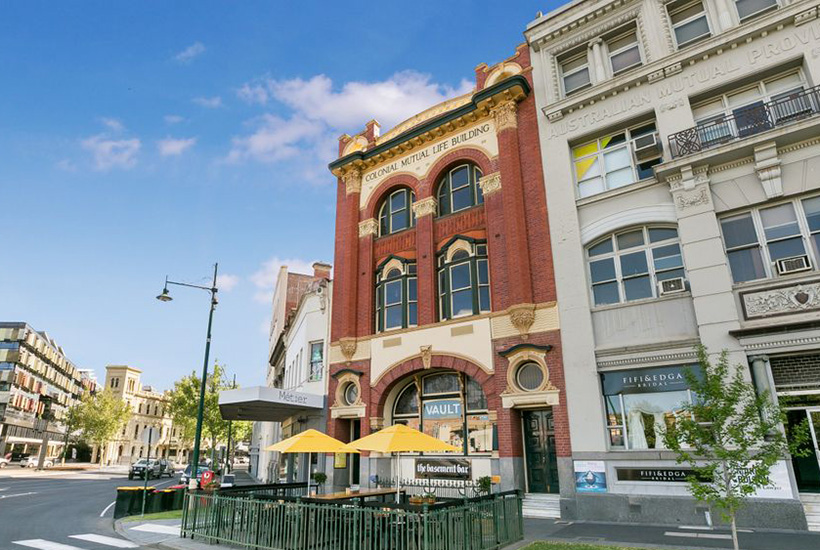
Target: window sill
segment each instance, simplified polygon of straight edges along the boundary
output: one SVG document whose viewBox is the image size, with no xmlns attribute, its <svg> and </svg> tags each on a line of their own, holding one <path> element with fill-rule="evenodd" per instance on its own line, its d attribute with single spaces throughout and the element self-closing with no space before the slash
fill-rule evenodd
<svg viewBox="0 0 820 550">
<path fill-rule="evenodd" d="M 665 296 L 661 296 L 631 301 L 592 307 L 591 312 L 593 313 L 618 309 L 634 306 L 644 305 L 649 303 L 666 301 L 670 301 L 682 298 L 691 298 L 692 296 L 690 291 L 686 291 L 675 294 Z"/>
<path fill-rule="evenodd" d="M 658 179 L 654 178 L 649 178 L 621 187 L 609 190 L 587 197 L 575 199 L 577 208 L 615 197 L 651 187 L 659 183 Z"/>
<path fill-rule="evenodd" d="M 820 270 L 813 269 L 797 273 L 780 276 L 774 276 L 737 283 L 734 283 L 732 287 L 733 291 L 747 291 L 761 289 L 765 289 L 774 285 L 780 286 L 780 283 L 791 283 L 816 279 L 820 274 Z"/>
</svg>

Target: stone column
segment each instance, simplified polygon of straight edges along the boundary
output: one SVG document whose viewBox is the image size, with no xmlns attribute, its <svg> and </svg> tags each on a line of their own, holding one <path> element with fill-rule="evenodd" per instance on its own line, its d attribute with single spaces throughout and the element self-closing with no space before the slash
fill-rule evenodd
<svg viewBox="0 0 820 550">
<path fill-rule="evenodd" d="M 495 121 L 499 152 L 500 175 L 504 182 L 504 190 L 501 195 L 504 214 L 504 237 L 506 252 L 507 275 L 510 304 L 530 303 L 532 299 L 531 273 L 525 216 L 525 211 L 519 150 L 517 115 L 517 103 L 513 100 L 509 100 L 495 106 L 492 110 Z"/>
<path fill-rule="evenodd" d="M 416 201 L 412 206 L 416 221 L 417 278 L 418 325 L 424 325 L 436 322 L 437 301 L 436 290 L 436 253 L 434 239 L 433 222 L 437 208 L 437 199 L 431 196 Z"/>
<path fill-rule="evenodd" d="M 589 62 L 592 84 L 603 82 L 608 79 L 608 73 L 603 54 L 601 38 L 597 38 L 588 43 L 589 53 Z"/>
<path fill-rule="evenodd" d="M 358 264 L 357 279 L 358 283 L 357 318 L 357 328 L 356 335 L 360 337 L 371 335 L 374 331 L 374 296 L 375 292 L 374 259 L 373 255 L 374 239 L 378 231 L 378 223 L 376 219 L 372 218 L 363 221 L 358 224 Z"/>
</svg>

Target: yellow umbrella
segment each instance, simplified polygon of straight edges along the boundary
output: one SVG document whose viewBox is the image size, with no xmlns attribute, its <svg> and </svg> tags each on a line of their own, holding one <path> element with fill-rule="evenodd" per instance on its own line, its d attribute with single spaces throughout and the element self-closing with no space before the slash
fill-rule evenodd
<svg viewBox="0 0 820 550">
<path fill-rule="evenodd" d="M 267 447 L 263 450 L 270 451 L 277 451 L 283 453 L 308 453 L 308 482 L 310 485 L 311 473 L 311 453 L 360 453 L 357 449 L 332 437 L 325 434 L 314 429 L 309 429 L 305 431 Z"/>
<path fill-rule="evenodd" d="M 402 424 L 396 424 L 352 442 L 347 445 L 363 451 L 371 451 L 385 453 L 397 453 L 396 484 L 397 492 L 396 498 L 398 503 L 400 493 L 399 480 L 400 458 L 399 453 L 406 452 L 459 452 L 463 450 L 454 446 Z"/>
</svg>

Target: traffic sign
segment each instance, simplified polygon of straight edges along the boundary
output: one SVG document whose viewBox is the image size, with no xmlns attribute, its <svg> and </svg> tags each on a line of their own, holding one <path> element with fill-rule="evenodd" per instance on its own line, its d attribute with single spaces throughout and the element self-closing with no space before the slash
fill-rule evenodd
<svg viewBox="0 0 820 550">
<path fill-rule="evenodd" d="M 158 442 L 160 436 L 160 432 L 159 428 L 152 426 L 142 431 L 142 442 L 149 446 L 154 443 Z"/>
</svg>

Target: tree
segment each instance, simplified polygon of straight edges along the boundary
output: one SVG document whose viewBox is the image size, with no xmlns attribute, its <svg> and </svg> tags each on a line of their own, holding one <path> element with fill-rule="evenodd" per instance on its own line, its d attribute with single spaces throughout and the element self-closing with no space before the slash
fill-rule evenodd
<svg viewBox="0 0 820 550">
<path fill-rule="evenodd" d="M 220 391 L 231 389 L 232 385 L 228 383 L 223 365 L 215 363 L 207 378 L 203 415 L 203 446 L 207 443 L 207 448 L 214 449 L 219 442 L 227 440 L 228 426 L 228 421 L 222 418 L 218 405 Z M 193 441 L 195 437 L 196 422 L 198 411 L 201 379 L 197 375 L 195 371 L 175 382 L 174 387 L 169 396 L 169 411 L 175 425 L 179 427 L 184 435 L 183 439 L 187 441 Z"/>
<path fill-rule="evenodd" d="M 85 395 L 73 414 L 75 420 L 85 439 L 97 445 L 100 449 L 100 464 L 105 464 L 105 445 L 124 427 L 131 415 L 131 410 L 128 404 L 109 389 L 90 395 Z"/>
<path fill-rule="evenodd" d="M 738 550 L 736 518 L 737 512 L 756 491 L 770 484 L 770 470 L 777 462 L 786 458 L 788 453 L 802 457 L 800 447 L 808 436 L 808 426 L 802 426 L 792 432 L 788 439 L 781 428 L 785 421 L 785 412 L 772 399 L 768 393 L 758 394 L 753 385 L 744 378 L 742 367 L 730 368 L 727 351 L 723 351 L 714 365 L 710 360 L 706 348 L 700 345 L 697 350 L 701 373 L 690 369 L 684 374 L 695 397 L 691 403 L 683 406 L 683 411 L 666 429 L 664 436 L 667 448 L 677 453 L 677 462 L 687 464 L 694 472 L 687 479 L 691 493 L 695 498 L 720 510 L 725 521 L 730 522 L 734 549 Z"/>
<path fill-rule="evenodd" d="M 70 435 L 75 431 L 81 428 L 81 403 L 78 402 L 70 406 L 66 411 L 63 421 L 65 432 L 64 444 L 63 445 L 62 461 L 64 464 L 67 457 Z"/>
</svg>

